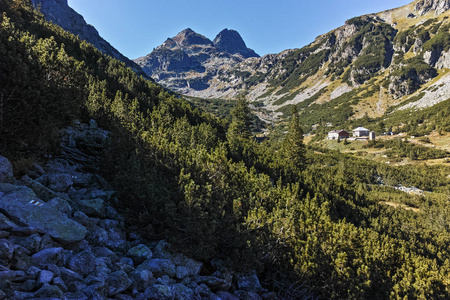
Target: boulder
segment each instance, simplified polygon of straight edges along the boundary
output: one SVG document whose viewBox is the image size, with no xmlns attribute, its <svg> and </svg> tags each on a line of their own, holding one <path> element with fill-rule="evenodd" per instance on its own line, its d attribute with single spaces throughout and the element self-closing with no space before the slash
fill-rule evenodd
<svg viewBox="0 0 450 300">
<path fill-rule="evenodd" d="M 68 290 L 68 289 L 64 281 L 61 277 L 57 277 L 53 278 L 52 284 L 59 287 L 65 294 Z"/>
<path fill-rule="evenodd" d="M 144 295 L 145 295 L 145 299 L 153 299 L 170 300 L 174 299 L 175 295 L 175 293 L 172 286 L 157 284 L 154 285 L 146 289 Z"/>
<path fill-rule="evenodd" d="M 62 299 L 64 294 L 59 287 L 53 285 L 45 284 L 35 293 L 35 297 L 38 298 L 51 298 Z"/>
<path fill-rule="evenodd" d="M 89 299 L 84 293 L 80 291 L 75 291 L 77 292 L 72 292 L 66 293 L 64 299 L 67 300 L 87 300 Z"/>
<path fill-rule="evenodd" d="M 66 200 L 59 197 L 51 199 L 48 203 L 47 201 L 46 205 L 55 209 L 68 216 L 69 217 L 71 216 L 73 212 L 73 208 L 72 207 L 67 200 Z"/>
<path fill-rule="evenodd" d="M 174 263 L 169 259 L 163 259 L 153 258 L 147 260 L 140 265 L 135 269 L 138 271 L 148 270 L 150 271 L 157 277 L 159 277 L 163 275 L 167 275 L 172 278 L 175 277 L 176 273 L 176 268 Z"/>
<path fill-rule="evenodd" d="M 127 289 L 132 283 L 132 282 L 128 277 L 126 273 L 122 271 L 116 271 L 118 272 L 111 273 L 108 277 L 106 281 L 108 285 L 108 290 L 107 295 L 109 296 L 113 296 L 117 294 L 119 294 Z"/>
<path fill-rule="evenodd" d="M 42 270 L 39 274 L 37 280 L 37 286 L 40 287 L 44 285 L 45 284 L 50 284 L 52 281 L 54 277 L 54 273 L 50 271 L 46 270 Z"/>
<path fill-rule="evenodd" d="M 139 245 L 133 247 L 128 251 L 126 255 L 132 259 L 136 265 L 142 264 L 145 260 L 153 258 L 152 257 L 152 252 L 147 246 L 143 244 L 139 244 Z"/>
<path fill-rule="evenodd" d="M 53 264 L 57 265 L 61 262 L 62 258 L 62 254 L 63 248 L 59 247 L 55 248 L 50 248 L 42 250 L 32 256 L 32 261 L 33 265 L 40 267 L 44 266 L 48 264 Z"/>
<path fill-rule="evenodd" d="M 153 284 L 154 284 L 155 280 L 153 275 L 151 271 L 147 270 L 142 270 L 144 271 L 136 271 L 131 273 L 130 278 L 132 281 L 132 289 L 142 292 L 149 286 Z"/>
<path fill-rule="evenodd" d="M 18 244 L 24 247 L 29 250 L 30 250 L 31 253 L 35 253 L 39 251 L 42 240 L 41 236 L 37 233 L 22 239 Z"/>
<path fill-rule="evenodd" d="M 9 241 L 5 239 L 1 239 L 0 242 L 0 260 L 10 261 L 12 259 L 14 252 L 14 245 L 9 242 Z"/>
<path fill-rule="evenodd" d="M 47 177 L 48 184 L 48 188 L 56 192 L 62 193 L 68 191 L 68 190 L 73 184 L 72 175 L 66 174 L 49 174 Z"/>
<path fill-rule="evenodd" d="M 96 267 L 96 259 L 92 252 L 88 251 L 82 251 L 71 258 L 68 264 L 68 268 L 76 272 L 85 277 L 94 271 Z"/>
<path fill-rule="evenodd" d="M 236 282 L 239 290 L 252 291 L 258 292 L 261 291 L 265 291 L 267 290 L 263 289 L 256 274 L 253 272 L 249 273 L 240 273 L 236 274 Z"/>
<path fill-rule="evenodd" d="M 17 225 L 4 215 L 5 214 L 0 213 L 0 230 L 10 231 L 14 228 L 18 227 Z"/>
<path fill-rule="evenodd" d="M 22 224 L 29 227 L 34 227 L 41 231 L 49 233 L 52 238 L 65 243 L 73 243 L 83 240 L 87 232 L 86 228 L 78 223 L 70 219 L 64 214 L 51 205 L 47 205 L 41 201 L 31 189 L 27 187 L 8 184 L 0 184 L 0 211 L 7 214 L 7 216 L 15 222 Z"/>
<path fill-rule="evenodd" d="M 229 293 L 230 292 L 220 291 L 215 294 L 221 298 L 219 299 L 226 300 L 239 300 L 239 298 L 234 295 Z"/>
<path fill-rule="evenodd" d="M 81 200 L 76 203 L 76 208 L 81 211 L 85 213 L 87 215 L 93 217 L 106 218 L 106 209 L 105 205 L 104 200 L 99 198 L 94 198 L 96 199 Z"/>
<path fill-rule="evenodd" d="M 0 183 L 13 183 L 15 180 L 13 173 L 13 169 L 11 164 L 9 160 L 6 158 L 2 156 L 0 156 Z"/>
<path fill-rule="evenodd" d="M 221 291 L 226 291 L 230 289 L 231 285 L 227 280 L 212 276 L 198 276 L 197 280 L 196 281 L 197 284 L 202 284 L 202 283 L 208 286 L 213 292 L 223 290 Z"/>
<path fill-rule="evenodd" d="M 179 300 L 188 299 L 196 299 L 200 300 L 202 298 L 198 295 L 195 295 L 194 291 L 190 288 L 180 283 L 177 283 L 170 286 L 175 295 L 175 299 Z"/>
<path fill-rule="evenodd" d="M 61 195 L 57 193 L 47 187 L 41 183 L 35 180 L 31 179 L 28 175 L 23 175 L 25 176 L 21 177 L 21 181 L 35 192 L 39 199 L 41 199 L 46 202 L 46 201 L 50 201 L 52 199 L 60 196 Z"/>
</svg>

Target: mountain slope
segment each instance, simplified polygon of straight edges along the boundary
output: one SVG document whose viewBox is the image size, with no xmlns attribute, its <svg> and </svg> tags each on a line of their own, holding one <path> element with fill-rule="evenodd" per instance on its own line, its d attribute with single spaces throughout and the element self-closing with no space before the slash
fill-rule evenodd
<svg viewBox="0 0 450 300">
<path fill-rule="evenodd" d="M 225 29 L 219 33 L 213 41 L 212 41 L 188 28 L 182 31 L 172 38 L 168 38 L 164 43 L 146 56 L 134 60 L 142 68 L 145 73 L 165 86 L 169 88 L 182 93 L 195 95 L 197 91 L 203 91 L 208 89 L 210 80 L 216 76 L 249 57 L 259 57 L 255 52 L 247 47 L 237 31 Z"/>
<path fill-rule="evenodd" d="M 68 0 L 31 0 L 32 4 L 44 15 L 47 20 L 78 36 L 83 40 L 85 40 L 93 45 L 103 53 L 106 54 L 123 62 L 129 67 L 130 67 L 135 71 L 140 71 L 138 66 L 134 62 L 127 58 L 100 36 L 97 30 L 92 26 L 86 23 L 83 17 L 74 10 L 68 5 Z"/>
<path fill-rule="evenodd" d="M 180 74 L 175 71 L 165 74 L 164 78 L 153 77 L 158 81 L 186 95 L 207 98 L 233 99 L 244 90 L 249 100 L 263 105 L 270 114 L 277 115 L 290 111 L 290 106 L 295 105 L 304 113 L 302 118 L 307 125 L 317 124 L 321 116 L 332 116 L 329 121 L 335 125 L 339 125 L 349 119 L 357 119 L 367 115 L 371 117 L 380 117 L 391 107 L 415 99 L 426 89 L 425 96 L 416 106 L 428 106 L 447 99 L 449 95 L 450 78 L 444 70 L 450 67 L 449 4 L 448 0 L 419 0 L 400 8 L 354 18 L 348 21 L 342 26 L 318 37 L 313 43 L 300 49 L 290 49 L 277 54 L 270 54 L 259 58 L 252 57 L 237 63 L 230 63 L 226 66 L 209 66 L 207 76 L 202 77 L 201 86 L 177 85 Z M 152 68 L 159 68 L 156 60 Z M 160 53 L 163 62 L 164 53 Z M 199 77 L 192 76 L 193 81 Z M 416 105 L 412 102 L 408 107 Z"/>
</svg>

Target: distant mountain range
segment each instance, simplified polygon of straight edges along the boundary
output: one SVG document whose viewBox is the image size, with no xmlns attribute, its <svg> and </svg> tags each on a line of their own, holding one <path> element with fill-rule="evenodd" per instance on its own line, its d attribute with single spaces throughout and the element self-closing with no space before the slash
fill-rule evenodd
<svg viewBox="0 0 450 300">
<path fill-rule="evenodd" d="M 135 59 L 133 64 L 100 37 L 93 27 L 86 24 L 83 18 L 67 6 L 67 0 L 32 0 L 40 3 L 42 11 L 47 18 L 87 40 L 104 52 L 123 61 L 136 70 L 138 65 L 149 76 L 159 83 L 184 95 L 204 98 L 233 99 L 242 93 L 258 107 L 262 107 L 271 117 L 290 112 L 290 107 L 294 105 L 303 113 L 303 123 L 311 125 L 315 124 L 318 118 L 326 118 L 335 125 L 349 119 L 357 119 L 364 116 L 379 117 L 393 109 L 399 109 L 431 106 L 450 98 L 450 73 L 445 70 L 450 67 L 450 0 L 416 0 L 406 6 L 350 19 L 342 26 L 318 37 L 311 44 L 299 49 L 289 49 L 277 54 L 270 54 L 260 57 L 253 50 L 249 49 L 237 31 L 225 29 L 217 35 L 213 41 L 190 29 L 186 29 L 166 41 L 146 56 Z"/>
<path fill-rule="evenodd" d="M 238 32 L 234 30 L 225 29 L 219 33 L 213 41 L 200 34 L 198 34 L 189 28 L 182 31 L 172 38 L 168 38 L 162 45 L 158 47 L 145 57 L 138 58 L 135 61 L 143 70 L 148 75 L 160 83 L 183 94 L 196 94 L 192 91 L 206 91 L 210 86 L 210 80 L 248 58 L 259 57 L 253 50 L 248 48 Z"/>
<path fill-rule="evenodd" d="M 248 50 L 237 32 L 224 30 L 213 42 L 189 29 L 183 31 L 173 38 L 169 39 L 147 56 L 134 60 L 149 76 L 169 88 L 186 95 L 204 98 L 232 99 L 244 91 L 249 100 L 264 106 L 270 112 L 288 112 L 290 106 L 295 105 L 302 111 L 315 111 L 315 115 L 332 115 L 338 110 L 340 119 L 382 116 L 392 105 L 398 108 L 431 106 L 450 97 L 450 74 L 443 70 L 450 67 L 450 53 L 449 16 L 450 0 L 417 0 L 403 7 L 350 19 L 342 26 L 318 37 L 313 43 L 300 49 L 289 49 L 277 54 L 271 54 L 259 57 Z M 306 120 L 312 124 L 316 120 Z"/>
</svg>

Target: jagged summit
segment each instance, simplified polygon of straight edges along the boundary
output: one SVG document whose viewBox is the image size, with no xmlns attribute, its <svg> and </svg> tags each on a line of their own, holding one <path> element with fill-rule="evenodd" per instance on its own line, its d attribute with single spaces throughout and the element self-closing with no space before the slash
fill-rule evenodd
<svg viewBox="0 0 450 300">
<path fill-rule="evenodd" d="M 191 29 L 187 28 L 179 33 L 174 37 L 172 38 L 178 45 L 182 46 L 203 45 L 211 45 L 212 47 L 213 43 L 209 39 L 202 35 L 197 33 Z"/>
<path fill-rule="evenodd" d="M 248 48 L 242 38 L 238 32 L 234 30 L 224 29 L 216 36 L 213 42 L 215 47 L 224 52 L 232 54 L 241 54 L 244 58 L 255 57 L 260 57 L 253 50 Z"/>
<path fill-rule="evenodd" d="M 209 87 L 208 81 L 218 73 L 228 69 L 250 57 L 259 57 L 254 51 L 248 48 L 240 35 L 237 31 L 225 29 L 219 33 L 213 41 L 189 28 L 187 28 L 171 38 L 169 38 L 161 45 L 145 57 L 137 58 L 135 61 L 142 69 L 146 74 L 166 86 L 179 92 L 186 93 L 190 91 L 202 91 Z"/>
</svg>

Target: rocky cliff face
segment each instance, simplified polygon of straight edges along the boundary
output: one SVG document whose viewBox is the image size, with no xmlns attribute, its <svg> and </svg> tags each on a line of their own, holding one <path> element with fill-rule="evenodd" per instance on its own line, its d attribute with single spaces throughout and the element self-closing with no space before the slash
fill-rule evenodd
<svg viewBox="0 0 450 300">
<path fill-rule="evenodd" d="M 32 4 L 41 11 L 47 20 L 78 36 L 83 40 L 85 40 L 93 45 L 102 52 L 125 63 L 129 67 L 136 71 L 140 71 L 139 67 L 134 62 L 127 58 L 100 36 L 97 30 L 92 26 L 86 23 L 83 17 L 71 8 L 69 6 L 67 0 L 31 0 Z"/>
<path fill-rule="evenodd" d="M 247 47 L 238 32 L 226 29 L 219 33 L 216 38 L 212 41 L 188 28 L 177 34 L 175 37 L 167 39 L 164 43 L 147 56 L 136 59 L 135 62 L 142 68 L 145 73 L 164 85 L 183 94 L 194 94 L 198 91 L 205 91 L 210 85 L 210 80 L 216 76 L 247 58 L 252 57 L 259 57 L 256 53 Z"/>
</svg>

